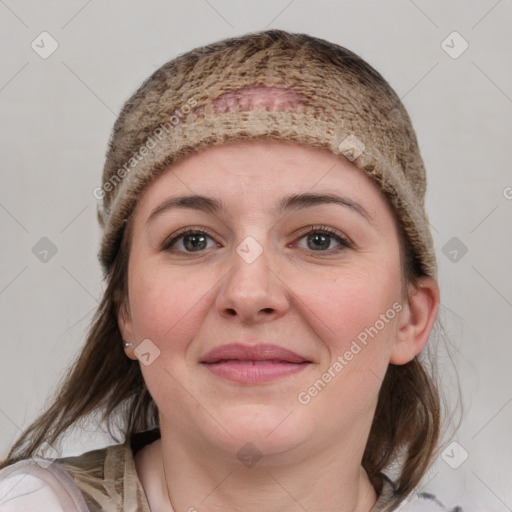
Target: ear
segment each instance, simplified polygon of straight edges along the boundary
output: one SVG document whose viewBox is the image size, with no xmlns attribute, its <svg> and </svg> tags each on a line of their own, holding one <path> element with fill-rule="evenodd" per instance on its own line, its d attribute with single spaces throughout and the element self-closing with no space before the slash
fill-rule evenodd
<svg viewBox="0 0 512 512">
<path fill-rule="evenodd" d="M 137 358 L 134 352 L 135 346 L 135 336 L 130 305 L 124 299 L 119 306 L 117 317 L 118 324 L 121 335 L 124 341 L 129 341 L 133 343 L 133 345 L 128 347 L 123 347 L 128 357 L 132 359 L 136 360 Z"/>
<path fill-rule="evenodd" d="M 438 284 L 432 277 L 423 277 L 419 279 L 417 284 L 409 286 L 409 298 L 405 303 L 400 315 L 397 336 L 390 359 L 391 364 L 401 365 L 406 364 L 422 351 L 427 342 L 437 314 L 440 298 L 440 293 Z"/>
</svg>

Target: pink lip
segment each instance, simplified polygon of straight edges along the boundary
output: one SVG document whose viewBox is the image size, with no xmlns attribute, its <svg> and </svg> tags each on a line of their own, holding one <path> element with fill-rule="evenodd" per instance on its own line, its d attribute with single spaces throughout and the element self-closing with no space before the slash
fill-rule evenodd
<svg viewBox="0 0 512 512">
<path fill-rule="evenodd" d="M 290 350 L 275 345 L 263 344 L 254 345 L 232 344 L 227 344 L 215 348 L 203 357 L 200 362 L 216 375 L 233 381 L 251 383 L 268 381 L 296 373 L 307 367 L 311 361 Z"/>
</svg>

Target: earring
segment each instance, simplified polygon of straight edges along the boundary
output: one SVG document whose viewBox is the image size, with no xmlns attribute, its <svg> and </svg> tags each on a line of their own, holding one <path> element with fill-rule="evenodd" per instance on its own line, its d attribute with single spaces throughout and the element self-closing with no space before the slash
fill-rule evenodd
<svg viewBox="0 0 512 512">
<path fill-rule="evenodd" d="M 125 342 L 124 345 L 126 347 L 128 347 L 133 346 L 133 342 Z"/>
</svg>

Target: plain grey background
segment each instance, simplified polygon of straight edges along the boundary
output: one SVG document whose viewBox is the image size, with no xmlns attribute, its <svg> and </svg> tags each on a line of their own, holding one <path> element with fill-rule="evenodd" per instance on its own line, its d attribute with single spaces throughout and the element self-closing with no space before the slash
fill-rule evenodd
<svg viewBox="0 0 512 512">
<path fill-rule="evenodd" d="M 0 271 L 1 354 L 0 363 L 0 457 L 5 456 L 11 443 L 39 412 L 81 344 L 104 287 L 97 258 L 100 236 L 93 191 L 100 183 L 106 148 L 113 124 L 124 102 L 153 71 L 169 60 L 189 49 L 231 36 L 272 28 L 308 33 L 337 43 L 358 53 L 384 75 L 402 99 L 413 120 L 427 170 L 428 181 L 427 204 L 438 260 L 442 302 L 440 315 L 451 346 L 451 357 L 441 353 L 440 364 L 448 395 L 456 401 L 454 378 L 459 375 L 465 408 L 462 424 L 451 445 L 426 476 L 423 490 L 436 493 L 446 506 L 464 505 L 464 510 L 512 511 L 512 396 L 510 319 L 512 311 L 512 232 L 510 224 L 512 208 L 511 138 L 512 128 L 512 4 L 510 0 L 455 1 L 395 0 L 336 1 L 316 0 L 243 1 L 225 0 L 155 1 L 28 1 L 0 0 L 0 80 L 1 154 L 0 225 L 2 236 Z M 109 437 L 93 428 L 67 440 L 66 455 L 111 444 Z"/>
</svg>

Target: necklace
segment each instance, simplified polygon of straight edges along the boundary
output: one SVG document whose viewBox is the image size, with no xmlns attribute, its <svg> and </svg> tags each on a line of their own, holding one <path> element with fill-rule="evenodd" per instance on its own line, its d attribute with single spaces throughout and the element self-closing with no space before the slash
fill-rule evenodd
<svg viewBox="0 0 512 512">
<path fill-rule="evenodd" d="M 164 479 L 165 487 L 168 499 L 169 502 L 171 506 L 171 510 L 174 512 L 175 510 L 174 505 L 172 502 L 169 491 L 167 478 L 166 474 L 164 461 L 163 457 L 163 453 L 162 444 L 160 446 L 161 451 L 161 455 L 162 467 Z"/>
</svg>

